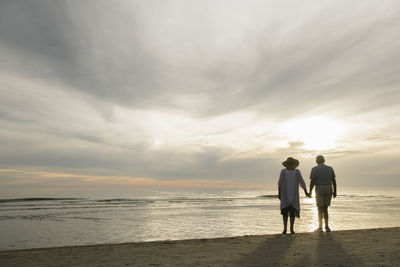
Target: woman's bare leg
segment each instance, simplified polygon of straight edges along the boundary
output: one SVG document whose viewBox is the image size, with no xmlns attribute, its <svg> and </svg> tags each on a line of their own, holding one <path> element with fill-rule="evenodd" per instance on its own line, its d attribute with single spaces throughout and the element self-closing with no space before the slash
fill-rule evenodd
<svg viewBox="0 0 400 267">
<path fill-rule="evenodd" d="M 286 234 L 287 229 L 288 215 L 283 215 L 283 221 L 284 227 L 283 234 Z"/>
<path fill-rule="evenodd" d="M 290 230 L 292 234 L 296 233 L 294 231 L 294 227 L 295 217 L 290 217 Z"/>
</svg>

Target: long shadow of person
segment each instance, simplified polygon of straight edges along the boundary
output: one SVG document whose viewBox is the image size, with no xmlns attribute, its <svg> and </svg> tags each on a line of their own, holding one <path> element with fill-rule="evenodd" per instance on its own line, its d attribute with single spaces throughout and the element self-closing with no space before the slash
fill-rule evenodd
<svg viewBox="0 0 400 267">
<path fill-rule="evenodd" d="M 240 266 L 277 266 L 283 264 L 285 260 L 286 255 L 292 243 L 295 239 L 295 236 L 285 235 L 287 236 L 279 235 L 272 236 L 266 236 L 265 241 L 261 242 L 259 246 L 254 250 L 248 254 L 244 255 L 235 265 Z"/>
<path fill-rule="evenodd" d="M 342 246 L 341 242 L 335 239 L 333 235 L 329 233 L 318 233 L 318 241 L 316 249 L 317 259 L 316 265 L 321 266 L 365 266 L 361 260 L 357 256 L 349 254 Z"/>
</svg>

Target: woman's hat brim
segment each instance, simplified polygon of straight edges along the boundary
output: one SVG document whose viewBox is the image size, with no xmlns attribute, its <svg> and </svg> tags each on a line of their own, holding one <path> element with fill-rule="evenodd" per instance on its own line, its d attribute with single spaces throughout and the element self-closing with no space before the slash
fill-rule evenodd
<svg viewBox="0 0 400 267">
<path fill-rule="evenodd" d="M 295 168 L 299 166 L 299 161 L 297 159 L 293 159 L 293 162 L 288 163 L 287 160 L 283 162 L 282 163 L 283 166 L 286 167 L 290 167 Z"/>
</svg>

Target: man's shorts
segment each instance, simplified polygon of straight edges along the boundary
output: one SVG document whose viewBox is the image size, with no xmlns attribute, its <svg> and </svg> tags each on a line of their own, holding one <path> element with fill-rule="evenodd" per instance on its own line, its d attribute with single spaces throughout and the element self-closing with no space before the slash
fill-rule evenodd
<svg viewBox="0 0 400 267">
<path fill-rule="evenodd" d="M 318 207 L 330 206 L 331 201 L 332 197 L 332 185 L 316 185 L 316 203 Z"/>
</svg>

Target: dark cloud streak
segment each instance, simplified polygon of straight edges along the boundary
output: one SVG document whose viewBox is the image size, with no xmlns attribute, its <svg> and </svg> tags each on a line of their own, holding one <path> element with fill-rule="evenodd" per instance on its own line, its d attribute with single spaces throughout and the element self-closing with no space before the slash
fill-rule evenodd
<svg viewBox="0 0 400 267">
<path fill-rule="evenodd" d="M 268 23 L 279 22 L 279 15 L 265 20 L 261 28 L 266 30 L 265 34 L 255 36 L 258 32 L 249 33 L 249 41 L 233 43 L 226 48 L 235 52 L 231 54 L 212 54 L 218 52 L 217 47 L 211 47 L 218 40 L 210 39 L 210 45 L 199 42 L 197 36 L 189 34 L 191 30 L 207 32 L 213 25 L 204 20 L 204 25 L 199 26 L 197 22 L 183 16 L 177 16 L 168 7 L 165 11 L 165 19 L 157 18 L 158 12 L 139 2 L 133 2 L 129 10 L 126 2 L 96 1 L 96 6 L 90 1 L 77 2 L 61 1 L 38 1 L 27 3 L 9 1 L 2 3 L 0 29 L 3 60 L 8 63 L 7 67 L 42 79 L 60 81 L 77 90 L 104 101 L 134 108 L 171 107 L 185 108 L 195 115 L 213 116 L 219 114 L 247 108 L 264 106 L 265 112 L 275 112 L 288 101 L 287 94 L 302 101 L 297 106 L 301 112 L 330 101 L 335 98 L 337 102 L 354 102 L 354 96 L 369 91 L 379 90 L 383 91 L 390 90 L 390 85 L 399 83 L 397 73 L 398 65 L 393 57 L 400 41 L 400 37 L 395 29 L 399 24 L 399 16 L 393 12 L 388 17 L 368 16 L 369 9 L 357 5 L 345 13 L 335 12 L 339 5 L 329 12 L 331 5 L 319 6 L 319 12 L 310 12 L 310 17 L 303 21 L 292 22 L 294 26 L 283 35 L 279 31 L 285 31 L 285 27 L 276 29 L 268 27 Z M 186 34 L 196 39 L 189 39 L 187 44 L 177 42 L 175 47 L 165 46 L 165 41 L 148 27 L 160 27 L 162 22 L 168 22 L 167 18 L 184 23 L 177 28 L 163 26 L 166 31 L 178 30 L 165 38 L 174 38 L 178 41 Z M 194 108 L 184 104 L 176 104 L 175 97 L 188 93 L 188 99 L 192 98 L 189 92 L 203 92 L 202 104 Z M 209 12 L 210 19 L 219 14 L 224 18 L 232 19 L 219 10 L 213 12 L 205 5 L 198 4 L 201 12 Z M 182 49 L 181 57 L 188 56 L 186 68 L 179 59 L 168 58 L 167 54 L 178 54 L 185 44 L 191 49 Z M 353 15 L 365 17 L 354 20 Z M 243 40 L 244 36 L 236 36 L 237 40 Z M 213 53 L 204 53 L 209 47 Z M 334 81 L 329 85 L 323 85 L 330 80 Z M 213 61 L 208 62 L 210 56 L 214 56 Z M 217 38 L 213 35 L 204 38 Z M 269 12 L 266 5 L 265 14 Z M 200 14 L 192 11 L 196 16 Z"/>
</svg>

